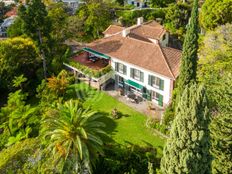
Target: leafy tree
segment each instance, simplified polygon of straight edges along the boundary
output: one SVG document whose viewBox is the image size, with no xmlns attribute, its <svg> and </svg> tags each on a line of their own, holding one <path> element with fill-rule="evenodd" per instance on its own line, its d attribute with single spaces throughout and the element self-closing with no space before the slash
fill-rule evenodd
<svg viewBox="0 0 232 174">
<path fill-rule="evenodd" d="M 172 3 L 174 4 L 170 4 L 167 9 L 165 15 L 165 26 L 171 33 L 172 34 L 177 35 L 178 38 L 182 40 L 186 31 L 186 25 L 188 24 L 188 20 L 190 16 L 191 9 L 189 5 L 185 3 Z"/>
<path fill-rule="evenodd" d="M 199 57 L 198 80 L 206 86 L 207 94 L 210 100 L 210 107 L 213 112 L 217 111 L 221 113 L 224 112 L 231 111 L 232 106 L 230 101 L 232 94 L 232 71 L 231 67 L 232 61 L 232 44 L 231 46 L 232 38 L 232 24 L 226 24 L 226 25 L 218 27 L 215 31 L 211 31 L 207 32 L 204 38 L 200 47 Z"/>
<path fill-rule="evenodd" d="M 184 42 L 182 55 L 181 60 L 180 74 L 178 78 L 178 92 L 177 97 L 182 94 L 184 90 L 186 85 L 196 81 L 197 61 L 198 41 L 198 34 L 199 30 L 198 25 L 198 0 L 195 0 L 191 14 L 190 22 L 187 28 L 187 31 Z"/>
<path fill-rule="evenodd" d="M 21 90 L 19 90 L 14 93 L 10 93 L 8 99 L 7 105 L 1 108 L 0 117 L 1 124 L 4 125 L 4 129 L 8 129 L 10 133 L 10 136 L 6 145 L 8 146 L 15 143 L 16 142 L 29 137 L 31 135 L 32 137 L 33 130 L 33 129 L 36 130 L 36 125 L 38 126 L 39 119 L 36 114 L 36 108 L 31 107 L 30 105 L 26 105 L 25 100 L 27 96 L 27 94 L 23 94 Z"/>
<path fill-rule="evenodd" d="M 212 162 L 212 173 L 215 174 L 226 173 L 230 173 L 232 170 L 232 160 L 231 162 L 232 156 L 232 150 L 231 152 L 232 146 L 232 136 L 231 132 L 232 128 L 232 118 L 231 111 L 227 113 L 221 114 L 216 117 L 212 122 L 210 127 L 211 137 L 211 153 L 214 158 Z"/>
<path fill-rule="evenodd" d="M 61 71 L 61 72 L 57 77 L 53 76 L 49 78 L 48 77 L 48 81 L 47 85 L 51 92 L 53 92 L 57 95 L 59 96 L 63 96 L 65 93 L 67 86 L 68 88 L 67 72 L 65 71 Z"/>
<path fill-rule="evenodd" d="M 158 169 L 160 165 L 160 159 L 157 154 L 157 149 L 154 148 L 150 146 L 142 147 L 130 143 L 123 145 L 121 145 L 113 143 L 114 144 L 105 144 L 104 149 L 105 155 L 98 158 L 95 168 L 93 169 L 94 173 L 99 174 L 97 173 L 106 174 L 125 174 L 130 173 L 139 174 L 152 173 L 153 169 Z M 148 167 L 149 163 L 150 165 L 149 170 Z M 147 171 L 151 171 L 150 173 Z"/>
<path fill-rule="evenodd" d="M 176 1 L 174 0 L 151 0 L 150 5 L 153 7 L 167 7 L 168 4 L 173 3 Z"/>
<path fill-rule="evenodd" d="M 66 6 L 61 2 L 60 2 L 52 4 L 48 8 L 48 18 L 50 19 L 51 25 L 51 32 L 50 34 L 53 40 L 55 40 L 57 44 L 59 44 L 63 42 L 67 39 L 67 29 L 69 24 L 67 20 L 68 19 L 68 15 Z"/>
<path fill-rule="evenodd" d="M 38 78 L 37 73 L 38 68 L 39 70 L 40 59 L 37 53 L 37 49 L 35 45 L 32 40 L 28 38 L 17 37 L 15 38 L 9 39 L 1 41 L 0 42 L 0 53 L 1 51 L 0 58 L 0 74 L 1 88 L 8 89 L 12 88 L 11 87 L 11 83 L 14 77 L 20 75 L 18 74 L 23 74 L 29 81 L 31 83 L 33 79 L 37 79 Z"/>
<path fill-rule="evenodd" d="M 16 17 L 16 18 L 12 25 L 9 26 L 7 30 L 7 36 L 12 38 L 15 37 L 23 35 L 23 22 L 21 18 L 20 17 Z"/>
<path fill-rule="evenodd" d="M 25 78 L 23 74 L 19 76 L 14 78 L 13 81 L 13 86 L 17 88 L 20 87 L 22 91 L 23 86 L 22 88 L 22 85 L 23 83 L 27 81 L 27 80 L 26 76 Z"/>
<path fill-rule="evenodd" d="M 63 105 L 59 103 L 57 109 L 47 112 L 47 114 L 43 120 L 42 125 L 42 134 L 45 139 L 48 140 L 48 145 L 47 149 L 53 152 L 53 163 L 55 167 L 59 168 L 59 173 L 67 170 L 76 173 L 80 172 L 87 171 L 91 172 L 91 163 L 94 164 L 94 161 L 98 155 L 103 153 L 102 149 L 103 143 L 101 136 L 106 134 L 102 129 L 105 126 L 104 123 L 98 120 L 102 116 L 94 112 L 87 109 L 83 109 L 79 102 L 70 100 Z"/>
<path fill-rule="evenodd" d="M 231 23 L 232 21 L 232 0 L 205 0 L 205 1 L 202 7 L 200 15 L 200 22 L 202 27 L 207 30 L 211 30 L 217 27 L 218 26 L 228 23 Z"/>
<path fill-rule="evenodd" d="M 37 154 L 35 158 L 34 155 L 39 149 L 40 143 L 38 139 L 34 138 L 31 138 L 24 140 L 13 145 L 4 149 L 0 152 L 0 173 L 26 173 L 25 171 L 28 171 L 40 158 L 38 158 Z M 34 173 L 30 170 L 31 171 L 26 174 L 33 174 L 38 173 L 36 172 Z M 26 166 L 26 170 L 25 169 Z"/>
<path fill-rule="evenodd" d="M 209 153 L 210 142 L 208 126 L 209 122 L 209 112 L 207 106 L 207 102 L 205 92 L 202 86 L 199 87 L 195 84 L 186 87 L 176 109 L 176 116 L 173 123 L 171 130 L 170 137 L 167 141 L 166 147 L 164 149 L 164 153 L 163 157 L 161 161 L 161 169 L 163 173 L 168 174 L 176 173 L 203 174 L 210 173 L 210 169 L 211 157 Z"/>
<path fill-rule="evenodd" d="M 81 7 L 77 12 L 77 16 L 83 21 L 85 21 L 84 26 L 84 32 L 86 32 L 86 36 L 90 35 L 95 39 L 99 37 L 101 32 L 105 30 L 108 26 L 110 24 L 111 16 L 109 9 L 107 4 L 100 2 L 102 3 L 93 3 L 87 4 Z"/>
<path fill-rule="evenodd" d="M 47 13 L 45 5 L 43 4 L 41 0 L 33 0 L 29 3 L 27 8 L 23 5 L 22 4 L 19 8 L 19 16 L 23 21 L 23 29 L 26 35 L 27 35 L 33 39 L 36 43 L 40 50 L 40 52 L 43 62 L 43 66 L 44 76 L 46 79 L 47 75 L 47 67 L 46 56 L 48 56 L 49 41 L 50 37 L 50 32 L 51 30 L 49 18 L 47 17 L 48 13 Z"/>
</svg>

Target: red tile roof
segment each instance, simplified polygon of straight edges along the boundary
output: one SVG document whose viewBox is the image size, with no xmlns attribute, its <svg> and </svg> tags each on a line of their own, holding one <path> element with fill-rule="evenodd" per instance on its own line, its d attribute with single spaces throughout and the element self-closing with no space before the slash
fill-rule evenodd
<svg viewBox="0 0 232 174">
<path fill-rule="evenodd" d="M 8 17 L 15 16 L 17 15 L 17 9 L 18 8 L 14 7 L 4 15 L 6 16 L 4 17 Z"/>
<path fill-rule="evenodd" d="M 88 47 L 92 49 L 105 54 L 111 57 L 113 57 L 140 67 L 162 75 L 174 79 L 178 76 L 181 54 L 182 53 L 178 50 L 170 48 L 161 48 L 160 44 L 151 43 L 143 41 L 129 37 L 122 37 L 121 33 L 112 36 L 100 39 L 88 44 Z"/>
<path fill-rule="evenodd" d="M 120 26 L 114 25 L 110 25 L 103 33 L 104 34 L 106 34 L 110 35 L 115 34 L 122 31 L 122 30 L 125 28 Z"/>
</svg>

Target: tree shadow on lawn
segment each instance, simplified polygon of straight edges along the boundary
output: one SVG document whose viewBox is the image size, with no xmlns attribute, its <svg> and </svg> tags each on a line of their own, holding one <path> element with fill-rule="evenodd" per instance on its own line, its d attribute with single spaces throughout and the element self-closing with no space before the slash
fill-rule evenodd
<svg viewBox="0 0 232 174">
<path fill-rule="evenodd" d="M 103 129 L 109 136 L 104 137 L 104 142 L 106 143 L 111 142 L 111 143 L 115 141 L 111 138 L 117 131 L 115 129 L 117 125 L 117 124 L 113 119 L 109 117 L 109 113 L 105 112 L 100 112 L 100 111 L 97 113 L 103 116 L 98 119 L 98 120 L 103 122 L 105 125 L 105 127 Z"/>
<path fill-rule="evenodd" d="M 88 85 L 78 86 L 78 87 L 75 85 L 70 85 L 67 89 L 65 95 L 65 100 L 74 99 L 78 99 L 84 102 L 88 100 L 88 99 L 92 99 L 95 100 L 100 97 L 100 91 L 97 91 L 99 90 L 86 86 Z"/>
</svg>

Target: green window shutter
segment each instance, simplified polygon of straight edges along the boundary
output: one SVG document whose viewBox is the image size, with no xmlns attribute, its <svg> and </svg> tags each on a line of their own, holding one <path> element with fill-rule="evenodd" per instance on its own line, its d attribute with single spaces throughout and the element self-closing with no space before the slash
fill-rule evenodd
<svg viewBox="0 0 232 174">
<path fill-rule="evenodd" d="M 115 62 L 115 71 L 119 72 L 118 71 L 118 64 L 119 63 Z"/>
<path fill-rule="evenodd" d="M 160 80 L 159 87 L 160 90 L 164 90 L 164 81 L 165 80 L 159 79 Z"/>
<path fill-rule="evenodd" d="M 147 93 L 147 100 L 151 101 L 152 99 L 152 95 L 151 97 L 152 93 L 152 92 L 148 90 Z"/>
<path fill-rule="evenodd" d="M 163 96 L 160 94 L 159 93 L 158 104 L 159 106 L 163 106 Z"/>
<path fill-rule="evenodd" d="M 124 64 L 123 66 L 123 72 L 126 76 L 127 72 L 127 68 Z"/>
<path fill-rule="evenodd" d="M 132 67 L 130 70 L 130 74 L 131 78 L 134 78 L 134 69 Z"/>
<path fill-rule="evenodd" d="M 143 82 L 144 80 L 144 73 L 142 72 L 140 72 L 140 81 Z"/>
<path fill-rule="evenodd" d="M 148 75 L 148 85 L 150 85 L 151 87 L 152 83 L 152 76 L 150 75 Z"/>
</svg>

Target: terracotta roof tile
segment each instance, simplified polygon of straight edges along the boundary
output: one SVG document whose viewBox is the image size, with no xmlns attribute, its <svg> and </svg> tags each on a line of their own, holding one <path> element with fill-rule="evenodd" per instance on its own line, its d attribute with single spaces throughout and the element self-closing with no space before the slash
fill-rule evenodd
<svg viewBox="0 0 232 174">
<path fill-rule="evenodd" d="M 179 51 L 174 51 L 174 49 L 161 49 L 160 45 L 139 40 L 129 37 L 124 37 L 123 38 L 121 34 L 117 34 L 112 36 L 100 39 L 93 42 L 87 46 L 92 49 L 110 56 L 135 65 L 170 78 L 175 79 L 178 73 L 178 69 L 180 60 Z"/>
<path fill-rule="evenodd" d="M 173 48 L 167 47 L 163 47 L 162 49 L 165 56 L 172 72 L 174 73 L 172 74 L 176 77 L 175 78 L 179 75 L 180 62 L 181 56 L 181 51 Z"/>
<path fill-rule="evenodd" d="M 7 17 L 16 16 L 17 14 L 17 9 L 18 8 L 14 7 L 4 15 Z"/>
<path fill-rule="evenodd" d="M 166 31 L 164 28 L 153 27 L 148 25 L 142 25 L 140 26 L 139 26 L 135 28 L 131 29 L 131 32 L 138 35 L 142 36 L 146 38 L 157 39 L 159 40 L 164 35 Z"/>
<path fill-rule="evenodd" d="M 124 27 L 119 26 L 115 25 L 111 25 L 102 33 L 105 34 L 109 34 L 110 35 L 115 34 L 122 31 L 124 28 Z"/>
</svg>

